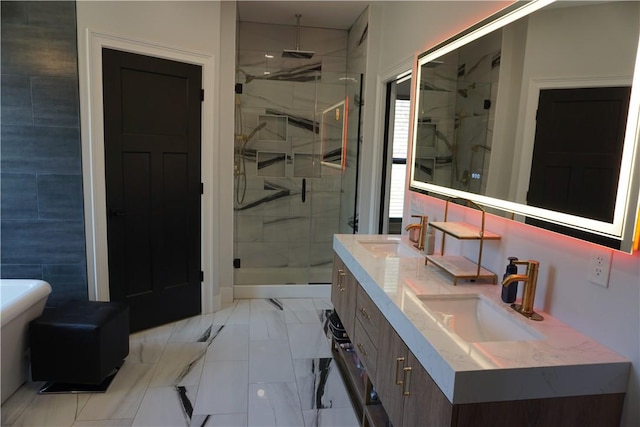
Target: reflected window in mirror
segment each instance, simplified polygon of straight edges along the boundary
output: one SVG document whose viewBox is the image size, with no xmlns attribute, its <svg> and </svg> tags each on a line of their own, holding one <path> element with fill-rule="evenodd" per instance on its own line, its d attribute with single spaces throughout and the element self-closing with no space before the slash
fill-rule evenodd
<svg viewBox="0 0 640 427">
<path fill-rule="evenodd" d="M 411 87 L 411 75 L 410 73 L 387 84 L 387 94 L 385 132 L 385 138 L 382 169 L 384 178 L 381 190 L 381 202 L 379 228 L 379 232 L 385 234 L 401 234 L 402 228 L 407 171 L 407 159 L 408 155 L 411 105 L 410 99 Z"/>
</svg>

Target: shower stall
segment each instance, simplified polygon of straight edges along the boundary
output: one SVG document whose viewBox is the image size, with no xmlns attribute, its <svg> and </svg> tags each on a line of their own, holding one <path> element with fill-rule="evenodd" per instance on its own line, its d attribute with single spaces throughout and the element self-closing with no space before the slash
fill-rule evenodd
<svg viewBox="0 0 640 427">
<path fill-rule="evenodd" d="M 328 64 L 327 56 L 317 54 L 309 58 L 290 58 L 275 50 L 272 54 L 256 50 L 239 50 L 236 90 L 234 181 L 234 285 L 273 285 L 330 283 L 333 257 L 332 240 L 334 233 L 354 233 L 357 222 L 355 213 L 357 152 L 359 136 L 361 76 L 350 75 Z"/>
</svg>

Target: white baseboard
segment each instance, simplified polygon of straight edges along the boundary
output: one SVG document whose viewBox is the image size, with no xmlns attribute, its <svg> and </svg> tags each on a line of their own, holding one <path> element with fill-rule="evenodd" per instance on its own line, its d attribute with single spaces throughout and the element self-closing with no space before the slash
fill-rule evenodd
<svg viewBox="0 0 640 427">
<path fill-rule="evenodd" d="M 313 285 L 306 284 L 298 285 L 292 284 L 290 285 L 236 285 L 233 289 L 233 295 L 234 299 L 269 298 L 330 298 L 331 294 L 331 284 Z"/>
</svg>

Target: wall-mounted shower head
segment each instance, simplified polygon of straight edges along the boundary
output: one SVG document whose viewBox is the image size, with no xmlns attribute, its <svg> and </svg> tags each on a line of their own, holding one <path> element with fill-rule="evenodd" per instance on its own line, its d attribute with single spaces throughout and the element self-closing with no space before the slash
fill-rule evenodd
<svg viewBox="0 0 640 427">
<path fill-rule="evenodd" d="M 282 55 L 283 59 L 284 58 L 310 59 L 316 53 L 313 51 L 306 51 L 300 50 L 299 46 L 300 26 L 300 20 L 301 14 L 296 14 L 295 16 L 297 21 L 296 36 L 296 46 L 295 50 L 291 49 L 284 49 Z"/>
</svg>

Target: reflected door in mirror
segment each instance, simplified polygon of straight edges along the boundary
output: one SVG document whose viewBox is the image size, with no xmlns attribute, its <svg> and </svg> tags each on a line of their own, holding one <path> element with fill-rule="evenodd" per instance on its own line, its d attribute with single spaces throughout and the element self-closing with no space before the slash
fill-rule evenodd
<svg viewBox="0 0 640 427">
<path fill-rule="evenodd" d="M 621 158 L 630 93 L 630 87 L 597 87 L 592 88 L 554 89 L 540 91 L 531 175 L 527 200 L 529 205 L 547 208 L 556 211 L 612 223 L 619 175 Z"/>
</svg>

